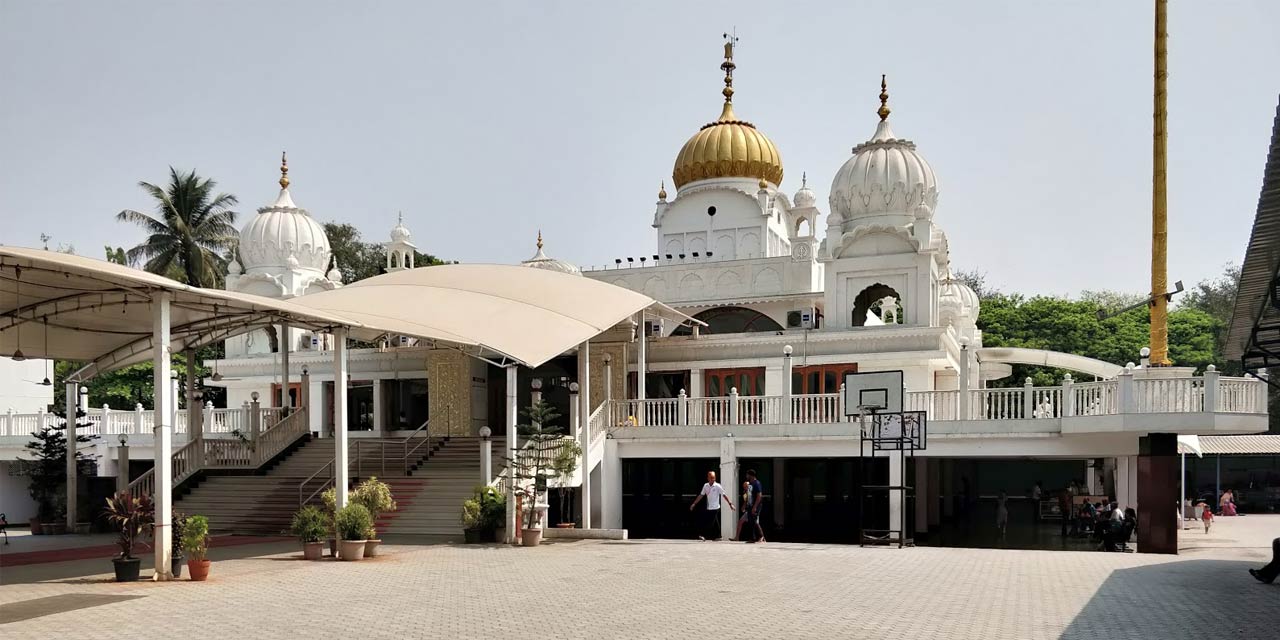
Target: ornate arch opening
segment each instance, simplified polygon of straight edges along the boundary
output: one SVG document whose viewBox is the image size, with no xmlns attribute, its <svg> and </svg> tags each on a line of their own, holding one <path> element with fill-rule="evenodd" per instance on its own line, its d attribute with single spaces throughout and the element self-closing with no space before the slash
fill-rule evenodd
<svg viewBox="0 0 1280 640">
<path fill-rule="evenodd" d="M 897 305 L 897 309 L 894 315 L 894 324 L 905 324 L 904 311 L 902 304 L 902 298 L 898 292 L 890 286 L 880 283 L 876 283 L 866 288 L 855 297 L 851 320 L 853 326 L 866 326 L 867 312 L 871 311 L 883 318 L 883 305 L 887 298 L 891 297 L 895 299 Z"/>
<path fill-rule="evenodd" d="M 782 331 L 783 327 L 774 320 L 762 313 L 748 308 L 730 306 L 708 309 L 692 316 L 708 325 L 699 331 L 708 334 L 723 334 L 774 331 Z M 673 331 L 672 336 L 691 335 L 691 328 L 683 325 Z"/>
</svg>

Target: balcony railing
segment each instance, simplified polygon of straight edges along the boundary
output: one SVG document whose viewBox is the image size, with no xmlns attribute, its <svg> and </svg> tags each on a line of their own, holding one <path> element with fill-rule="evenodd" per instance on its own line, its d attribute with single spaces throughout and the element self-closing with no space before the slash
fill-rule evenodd
<svg viewBox="0 0 1280 640">
<path fill-rule="evenodd" d="M 108 437 L 113 442 L 116 436 L 129 435 L 151 436 L 154 430 L 154 411 L 139 404 L 132 410 L 115 410 L 105 406 L 101 409 L 90 408 L 82 420 L 89 424 L 77 426 L 77 435 Z M 208 403 L 201 411 L 204 434 L 248 434 L 254 409 L 247 401 L 243 406 L 231 408 L 215 408 Z M 50 412 L 18 413 L 11 410 L 0 414 L 0 438 L 26 439 L 46 426 L 52 428 L 61 425 L 61 418 Z M 255 410 L 260 414 L 259 424 L 274 425 L 281 421 L 284 415 L 281 408 L 261 407 Z M 188 413 L 186 409 L 178 409 L 173 416 L 173 434 L 184 437 L 188 432 Z"/>
<path fill-rule="evenodd" d="M 1258 414 L 1266 411 L 1266 384 L 1252 378 L 1224 378 L 1211 368 L 1203 376 L 1176 378 L 1138 378 L 1129 370 L 1112 380 L 1076 384 L 1068 375 L 1060 386 L 1034 387 L 1029 382 L 1022 387 L 939 391 L 906 391 L 903 397 L 904 411 L 924 411 L 931 421 L 975 420 L 1031 420 L 1141 413 L 1151 414 L 1204 412 Z M 778 424 L 827 424 L 847 421 L 842 393 L 777 396 L 745 396 L 732 389 L 727 397 L 691 398 L 682 393 L 677 398 L 611 401 L 601 418 L 610 426 L 713 426 Z"/>
</svg>

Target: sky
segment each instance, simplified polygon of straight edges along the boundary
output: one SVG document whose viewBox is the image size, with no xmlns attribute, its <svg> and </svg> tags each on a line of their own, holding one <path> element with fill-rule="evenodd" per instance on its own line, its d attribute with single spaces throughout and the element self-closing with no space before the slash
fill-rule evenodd
<svg viewBox="0 0 1280 640">
<path fill-rule="evenodd" d="M 916 143 L 939 177 L 940 201 L 934 220 L 949 234 L 953 267 L 985 271 L 989 284 L 1008 291 L 1069 295 L 1089 288 L 1144 292 L 1150 285 L 1152 2 L 952 2 L 421 2 L 93 2 L 0 0 L 0 244 L 39 247 L 42 233 L 84 255 L 101 257 L 103 245 L 134 246 L 142 230 L 114 220 L 117 211 L 151 207 L 138 181 L 164 182 L 169 166 L 196 170 L 240 198 L 240 226 L 276 196 L 280 151 L 288 150 L 293 199 L 321 221 L 351 222 L 370 240 L 385 240 L 400 210 L 420 249 L 451 261 L 512 263 L 530 257 L 540 228 L 550 255 L 590 267 L 654 252 L 653 204 L 683 142 L 720 113 L 722 32 L 737 29 L 735 111 L 771 137 L 784 158 L 784 191 L 795 192 L 805 171 L 825 216 L 828 186 L 853 146 L 869 138 L 876 127 L 880 73 L 888 74 L 893 130 Z M 1171 0 L 1169 14 L 1169 279 L 1194 284 L 1241 260 L 1248 240 L 1280 87 L 1280 3 L 1266 0 L 1207 2 Z"/>
</svg>

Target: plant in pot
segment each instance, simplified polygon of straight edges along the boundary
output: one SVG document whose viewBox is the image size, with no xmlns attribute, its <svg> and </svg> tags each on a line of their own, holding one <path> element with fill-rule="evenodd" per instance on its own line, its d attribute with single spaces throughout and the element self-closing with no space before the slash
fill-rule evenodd
<svg viewBox="0 0 1280 640">
<path fill-rule="evenodd" d="M 560 498 L 559 524 L 555 525 L 559 528 L 571 528 L 575 527 L 573 515 L 573 497 L 574 487 L 570 486 L 573 475 L 578 467 L 578 462 L 583 452 L 581 446 L 574 440 L 569 438 L 560 440 L 551 461 L 551 468 L 559 484 L 558 491 Z"/>
<path fill-rule="evenodd" d="M 154 509 L 152 502 L 148 496 L 134 497 L 130 492 L 121 492 L 107 499 L 104 515 L 111 524 L 120 528 L 117 543 L 121 554 L 113 559 L 116 581 L 121 582 L 138 581 L 140 565 L 141 560 L 133 555 L 135 543 L 150 527 L 153 521 Z"/>
<path fill-rule="evenodd" d="M 469 544 L 480 544 L 483 540 L 485 520 L 482 504 L 479 499 L 474 496 L 463 502 L 461 514 L 461 522 L 464 528 L 464 543 Z"/>
<path fill-rule="evenodd" d="M 518 428 L 528 441 L 509 462 L 514 472 L 513 476 L 520 487 L 519 494 L 524 496 L 522 505 L 521 542 L 522 546 L 539 546 L 542 537 L 541 518 L 546 508 L 543 502 L 548 480 L 552 473 L 551 462 L 564 437 L 561 428 L 553 423 L 559 418 L 558 412 L 546 401 L 538 401 L 522 412 L 529 423 Z"/>
<path fill-rule="evenodd" d="M 372 526 L 372 518 L 367 508 L 362 504 L 351 503 L 339 510 L 336 515 L 335 522 L 336 530 L 339 537 L 339 557 L 345 561 L 357 561 L 363 559 L 367 533 Z"/>
<path fill-rule="evenodd" d="M 338 554 L 337 534 L 335 525 L 336 515 L 336 487 L 330 487 L 321 493 L 321 499 L 323 506 L 323 510 L 327 518 L 327 524 L 328 544 L 331 557 L 337 558 Z"/>
<path fill-rule="evenodd" d="M 171 539 L 172 543 L 171 564 L 171 574 L 173 579 L 177 579 L 181 577 L 182 567 L 185 563 L 186 558 L 182 550 L 182 541 L 185 530 L 187 517 L 184 513 L 174 511 L 171 517 Z M 152 529 L 152 537 L 154 542 L 154 526 Z"/>
<path fill-rule="evenodd" d="M 209 522 L 205 516 L 194 515 L 187 518 L 185 524 L 181 541 L 181 546 L 188 558 L 187 563 L 192 581 L 205 581 L 209 574 L 211 562 L 207 558 L 209 539 Z"/>
<path fill-rule="evenodd" d="M 371 524 L 369 529 L 366 533 L 365 557 L 375 557 L 381 540 L 377 538 L 376 523 L 381 514 L 398 510 L 389 486 L 375 477 L 370 478 L 356 486 L 351 496 L 351 502 L 355 504 L 361 504 L 368 510 L 371 518 Z"/>
<path fill-rule="evenodd" d="M 19 458 L 20 472 L 29 478 L 28 492 L 37 505 L 37 516 L 30 521 L 32 535 L 46 534 L 45 527 L 49 527 L 49 533 L 60 532 L 65 533 L 65 515 L 67 479 L 66 470 L 67 449 L 65 419 L 60 419 L 56 425 L 43 424 L 41 429 L 31 435 L 32 440 L 23 446 L 30 458 Z M 78 473 L 84 476 L 93 475 L 94 457 L 77 449 Z M 77 411 L 77 426 L 89 426 L 82 411 Z M 93 441 L 92 437 L 77 434 L 77 443 L 87 443 Z"/>
<path fill-rule="evenodd" d="M 493 486 L 485 485 L 477 489 L 484 520 L 482 542 L 497 542 L 497 531 L 503 528 L 506 511 L 506 496 Z"/>
<path fill-rule="evenodd" d="M 298 537 L 303 546 L 305 560 L 320 560 L 323 556 L 324 539 L 329 531 L 330 518 L 323 510 L 313 505 L 307 505 L 298 510 L 293 517 L 291 525 L 291 533 Z"/>
</svg>

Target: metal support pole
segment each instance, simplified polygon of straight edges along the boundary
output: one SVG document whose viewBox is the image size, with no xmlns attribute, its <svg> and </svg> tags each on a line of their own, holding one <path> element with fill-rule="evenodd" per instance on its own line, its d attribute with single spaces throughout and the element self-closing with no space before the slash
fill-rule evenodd
<svg viewBox="0 0 1280 640">
<path fill-rule="evenodd" d="M 130 482 L 129 465 L 129 448 L 127 444 L 127 436 L 121 436 L 121 443 L 117 450 L 117 493 L 121 493 L 127 490 Z"/>
<path fill-rule="evenodd" d="M 340 509 L 346 506 L 348 499 L 349 467 L 348 448 L 348 389 L 347 328 L 341 327 L 334 330 L 334 393 L 333 412 L 335 451 L 334 465 L 335 479 L 336 507 Z"/>
<path fill-rule="evenodd" d="M 505 543 L 514 543 L 517 534 L 518 516 L 515 509 L 515 498 L 514 494 L 515 482 L 515 470 L 512 463 L 517 452 L 517 436 L 518 370 L 516 364 L 510 364 L 505 367 L 506 371 L 506 443 L 505 450 L 507 459 L 505 463 L 508 471 L 505 521 L 506 525 Z"/>
<path fill-rule="evenodd" d="M 1216 508 L 1219 503 L 1221 495 L 1221 454 L 1215 456 L 1215 495 L 1214 504 L 1209 508 L 1213 509 Z"/>
<path fill-rule="evenodd" d="M 77 445 L 77 435 L 78 385 L 74 383 L 67 383 L 65 387 L 65 408 L 66 416 L 64 433 L 66 440 L 66 515 L 68 531 L 74 533 L 77 515 L 77 465 L 76 461 Z"/>
<path fill-rule="evenodd" d="M 594 409 L 591 399 L 590 386 L 591 371 L 590 366 L 590 348 L 589 341 L 584 341 L 579 348 L 579 392 L 583 409 L 580 413 L 581 423 L 579 427 L 580 445 L 583 451 L 580 466 L 582 473 L 581 489 L 580 493 L 582 525 L 584 529 L 591 527 L 590 506 L 591 489 L 590 484 L 590 417 Z M 607 377 L 605 383 L 607 390 L 608 384 Z"/>
<path fill-rule="evenodd" d="M 1180 528 L 1186 529 L 1185 524 L 1186 516 L 1185 512 L 1186 492 L 1186 452 L 1180 451 L 1181 471 L 1179 502 Z"/>
<path fill-rule="evenodd" d="M 154 506 L 154 568 L 153 580 L 160 581 L 171 580 L 172 535 L 171 526 L 173 477 L 172 472 L 172 405 L 174 398 L 169 392 L 171 376 L 171 333 L 170 293 L 166 292 L 155 293 L 152 301 L 153 317 L 153 338 L 154 438 L 154 481 L 156 494 L 153 498 Z"/>
<path fill-rule="evenodd" d="M 284 409 L 283 414 L 288 414 L 293 406 L 289 393 L 290 389 L 290 361 L 291 341 L 289 337 L 290 326 L 286 323 L 280 325 L 280 334 L 279 345 L 281 360 L 281 397 L 280 406 Z"/>
</svg>

